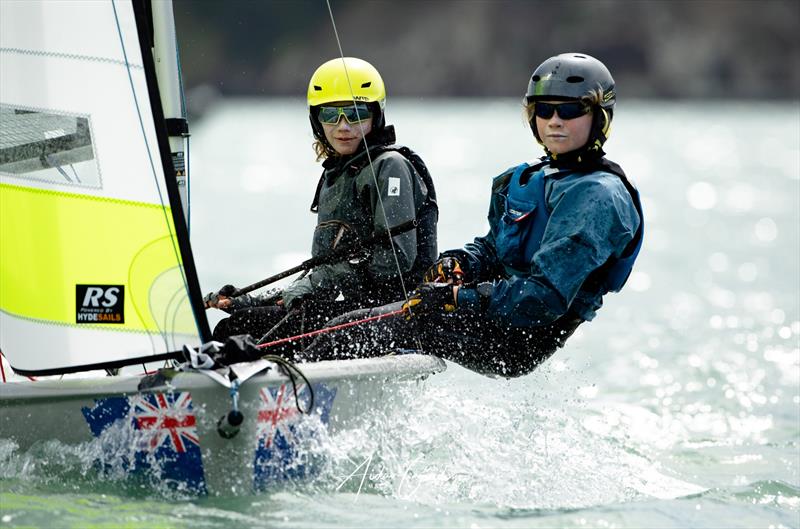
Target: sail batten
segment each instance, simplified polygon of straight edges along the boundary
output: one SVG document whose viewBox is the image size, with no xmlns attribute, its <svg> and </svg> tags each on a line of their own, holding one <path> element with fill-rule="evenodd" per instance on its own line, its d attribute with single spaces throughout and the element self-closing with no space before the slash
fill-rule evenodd
<svg viewBox="0 0 800 529">
<path fill-rule="evenodd" d="M 149 356 L 158 357 L 207 338 L 209 328 L 200 304 L 199 287 L 171 166 L 151 53 L 140 41 L 141 1 L 113 0 L 99 2 L 63 1 L 0 2 L 0 204 L 0 349 L 15 369 L 28 373 L 47 373 L 137 362 Z"/>
</svg>

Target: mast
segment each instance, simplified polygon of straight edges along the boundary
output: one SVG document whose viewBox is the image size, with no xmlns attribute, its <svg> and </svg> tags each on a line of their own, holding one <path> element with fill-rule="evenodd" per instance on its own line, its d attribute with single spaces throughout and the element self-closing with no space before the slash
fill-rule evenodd
<svg viewBox="0 0 800 529">
<path fill-rule="evenodd" d="M 182 102 L 182 91 L 172 0 L 151 1 L 153 28 L 153 53 L 161 100 L 167 127 L 171 156 L 185 220 L 188 228 L 189 222 L 188 174 L 185 155 L 189 133 L 188 124 Z"/>
</svg>

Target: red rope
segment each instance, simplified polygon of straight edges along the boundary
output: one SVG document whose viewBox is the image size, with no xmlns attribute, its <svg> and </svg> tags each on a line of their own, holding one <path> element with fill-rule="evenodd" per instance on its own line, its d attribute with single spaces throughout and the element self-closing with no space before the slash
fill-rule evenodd
<svg viewBox="0 0 800 529">
<path fill-rule="evenodd" d="M 259 348 L 264 348 L 313 336 L 334 331 L 353 326 L 379 320 L 398 315 L 403 313 L 404 309 L 399 309 L 394 311 L 374 316 L 359 320 L 338 325 L 331 327 L 327 327 L 306 333 L 277 340 L 256 346 Z"/>
<path fill-rule="evenodd" d="M 3 383 L 7 382 L 4 369 L 2 363 L 2 358 L 6 358 L 5 357 L 1 350 L 0 353 L 0 371 L 2 374 L 2 379 Z M 36 381 L 35 377 L 27 376 L 28 379 L 32 381 Z M 13 372 L 13 367 L 12 370 Z"/>
</svg>

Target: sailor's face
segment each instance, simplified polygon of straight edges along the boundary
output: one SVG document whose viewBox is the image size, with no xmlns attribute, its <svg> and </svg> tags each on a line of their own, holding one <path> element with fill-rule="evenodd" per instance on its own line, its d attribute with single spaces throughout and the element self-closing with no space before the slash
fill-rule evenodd
<svg viewBox="0 0 800 529">
<path fill-rule="evenodd" d="M 371 131 L 372 123 L 372 118 L 367 120 L 352 124 L 341 114 L 336 124 L 322 123 L 323 130 L 327 141 L 339 155 L 345 156 L 355 153 L 362 141 L 363 137 Z"/>
<path fill-rule="evenodd" d="M 535 116 L 537 131 L 545 147 L 553 154 L 564 154 L 583 147 L 587 142 L 591 131 L 592 121 L 592 112 L 573 119 L 564 119 L 559 116 L 558 112 L 554 112 L 551 118 L 547 119 Z M 557 101 L 545 101 L 545 103 L 560 103 Z"/>
</svg>

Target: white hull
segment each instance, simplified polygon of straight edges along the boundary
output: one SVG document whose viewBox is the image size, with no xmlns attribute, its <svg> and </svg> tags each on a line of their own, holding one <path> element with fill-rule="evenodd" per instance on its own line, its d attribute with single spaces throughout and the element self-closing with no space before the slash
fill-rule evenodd
<svg viewBox="0 0 800 529">
<path fill-rule="evenodd" d="M 300 414 L 297 409 L 291 380 L 274 369 L 246 380 L 239 390 L 239 407 L 245 418 L 237 435 L 228 440 L 217 432 L 217 422 L 232 408 L 229 390 L 201 373 L 179 373 L 164 386 L 138 391 L 142 376 L 129 376 L 8 383 L 0 385 L 0 437 L 12 440 L 20 450 L 26 450 L 36 442 L 52 440 L 71 445 L 88 444 L 96 455 L 98 463 L 124 469 L 132 476 L 144 475 L 147 481 L 189 492 L 227 495 L 262 490 L 285 479 L 301 478 L 314 472 L 308 449 L 322 428 L 330 431 L 357 426 L 360 416 L 393 405 L 397 386 L 412 385 L 445 368 L 444 362 L 432 356 L 401 355 L 369 359 L 319 362 L 300 366 L 314 390 L 314 412 L 310 415 Z M 302 380 L 297 380 L 300 405 L 308 407 L 309 393 Z"/>
</svg>

